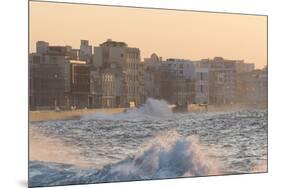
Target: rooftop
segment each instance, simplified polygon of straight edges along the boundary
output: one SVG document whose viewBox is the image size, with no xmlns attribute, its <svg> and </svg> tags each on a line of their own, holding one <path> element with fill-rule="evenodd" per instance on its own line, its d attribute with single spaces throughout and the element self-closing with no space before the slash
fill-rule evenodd
<svg viewBox="0 0 281 188">
<path fill-rule="evenodd" d="M 101 44 L 100 45 L 100 46 L 107 47 L 127 47 L 128 45 L 124 42 L 112 41 L 111 39 L 107 39 L 107 41 Z"/>
</svg>

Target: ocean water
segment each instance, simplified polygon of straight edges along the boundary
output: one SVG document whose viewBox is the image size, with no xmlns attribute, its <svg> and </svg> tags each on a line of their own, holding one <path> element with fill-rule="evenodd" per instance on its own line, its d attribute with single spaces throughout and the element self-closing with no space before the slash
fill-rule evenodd
<svg viewBox="0 0 281 188">
<path fill-rule="evenodd" d="M 29 163 L 30 177 L 30 186 L 43 186 L 124 181 L 200 176 L 263 172 L 267 172 L 267 110 L 245 110 L 232 112 L 202 113 L 172 113 L 166 102 L 153 99 L 149 99 L 143 106 L 137 109 L 131 109 L 126 112 L 112 115 L 108 115 L 100 113 L 85 116 L 78 120 L 53 121 L 35 122 L 30 123 L 31 158 Z"/>
</svg>

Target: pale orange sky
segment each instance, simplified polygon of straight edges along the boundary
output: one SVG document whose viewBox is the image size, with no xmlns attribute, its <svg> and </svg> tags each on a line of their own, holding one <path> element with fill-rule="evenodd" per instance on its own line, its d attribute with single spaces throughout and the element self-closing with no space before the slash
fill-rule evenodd
<svg viewBox="0 0 281 188">
<path fill-rule="evenodd" d="M 156 53 L 164 58 L 174 57 L 183 59 L 198 60 L 204 58 L 212 58 L 216 56 L 221 56 L 227 59 L 243 59 L 247 62 L 256 64 L 256 68 L 263 68 L 267 63 L 267 16 L 261 16 L 230 14 L 210 13 L 153 9 L 148 9 L 89 5 L 60 3 L 38 2 L 30 2 L 30 51 L 34 53 L 36 41 L 41 40 L 47 41 L 52 45 L 70 45 L 74 48 L 79 48 L 81 39 L 88 40 L 93 46 L 97 46 L 109 38 L 113 40 L 126 42 L 128 46 L 140 48 L 142 58 L 149 57 L 152 53 Z"/>
</svg>

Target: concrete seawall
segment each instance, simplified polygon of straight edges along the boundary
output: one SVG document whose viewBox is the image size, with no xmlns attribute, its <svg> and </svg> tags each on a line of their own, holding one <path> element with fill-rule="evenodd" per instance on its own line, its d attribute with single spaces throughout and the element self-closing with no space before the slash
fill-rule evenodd
<svg viewBox="0 0 281 188">
<path fill-rule="evenodd" d="M 81 116 L 99 112 L 100 113 L 110 114 L 119 113 L 123 112 L 125 108 L 107 108 L 105 109 L 87 109 L 83 110 L 63 111 L 58 112 L 54 111 L 30 111 L 29 114 L 29 122 L 40 121 L 57 120 L 76 119 L 80 118 Z M 262 109 L 267 109 L 267 104 L 259 105 L 246 105 L 236 104 L 234 105 L 208 105 L 207 109 L 204 107 L 199 107 L 198 105 L 194 105 L 190 107 L 188 111 L 191 112 L 224 112 L 241 110 Z"/>
<path fill-rule="evenodd" d="M 247 110 L 262 110 L 267 109 L 267 104 L 235 104 L 231 105 L 209 105 L 208 108 L 208 112 L 228 112 L 232 111 Z"/>
<path fill-rule="evenodd" d="M 74 119 L 79 118 L 84 115 L 87 115 L 93 113 L 97 113 L 97 112 L 101 113 L 112 114 L 116 113 L 120 113 L 124 111 L 124 108 L 109 108 L 105 109 L 87 109 L 83 110 L 65 111 L 58 111 L 60 112 L 52 111 L 30 111 L 29 114 L 29 120 L 30 122 L 39 121 L 58 120 Z"/>
</svg>

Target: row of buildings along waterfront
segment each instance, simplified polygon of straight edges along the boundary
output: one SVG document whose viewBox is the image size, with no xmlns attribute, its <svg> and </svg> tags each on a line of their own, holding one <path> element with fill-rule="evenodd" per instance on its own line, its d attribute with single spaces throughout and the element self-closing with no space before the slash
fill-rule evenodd
<svg viewBox="0 0 281 188">
<path fill-rule="evenodd" d="M 105 42 L 94 48 L 85 40 L 81 40 L 80 49 L 74 49 L 70 46 L 52 46 L 48 43 L 43 41 L 38 41 L 36 45 L 36 53 L 30 54 L 29 71 L 29 100 L 31 109 L 50 109 L 58 107 L 62 109 L 81 108 L 95 108 L 118 107 L 128 107 L 131 101 L 135 105 L 141 105 L 145 101 L 144 88 L 144 76 L 143 65 L 140 58 L 140 49 L 128 47 L 126 43 L 113 41 L 109 39 Z"/>
<path fill-rule="evenodd" d="M 48 42 L 40 41 L 36 42 L 36 52 L 29 54 L 29 101 L 31 110 L 55 109 L 90 108 L 106 108 L 138 106 L 144 103 L 147 98 L 163 99 L 170 103 L 179 106 L 186 106 L 189 104 L 214 104 L 219 105 L 223 104 L 246 103 L 254 104 L 267 102 L 267 69 L 255 70 L 254 64 L 246 63 L 242 60 L 227 60 L 217 56 L 213 59 L 205 59 L 194 61 L 183 59 L 169 58 L 165 60 L 155 54 L 153 54 L 142 62 L 140 49 L 136 48 L 130 47 L 124 42 L 118 42 L 109 39 L 98 46 L 92 47 L 87 40 L 81 40 L 80 49 L 75 49 L 70 46 L 52 46 Z"/>
</svg>

